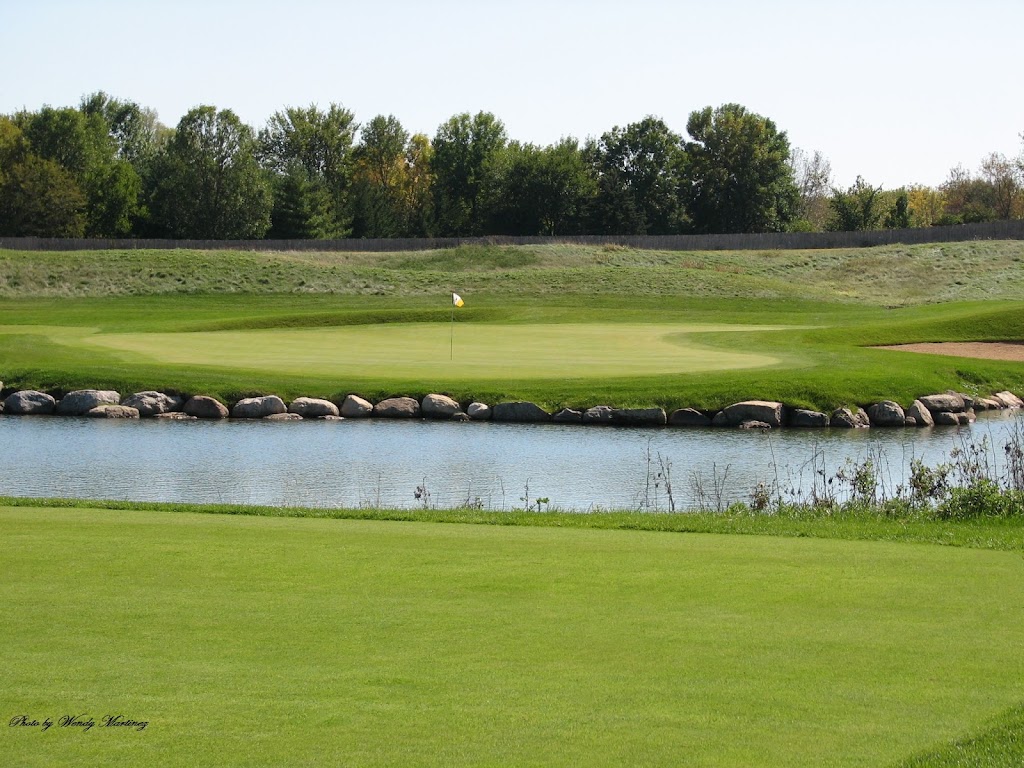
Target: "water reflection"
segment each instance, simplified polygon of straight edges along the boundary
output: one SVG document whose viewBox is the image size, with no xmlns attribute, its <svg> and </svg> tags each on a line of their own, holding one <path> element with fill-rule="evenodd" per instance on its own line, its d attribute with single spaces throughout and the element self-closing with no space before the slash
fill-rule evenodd
<svg viewBox="0 0 1024 768">
<path fill-rule="evenodd" d="M 849 461 L 859 462 L 870 456 L 882 467 L 882 478 L 890 490 L 904 482 L 912 458 L 938 465 L 958 445 L 987 438 L 993 462 L 1002 460 L 1002 446 L 1020 419 L 1020 413 L 988 414 L 973 426 L 926 429 L 777 431 L 773 432 L 683 429 L 644 430 L 611 428 L 415 421 L 351 420 L 336 422 L 199 422 L 131 421 L 35 417 L 0 417 L 0 495 L 330 507 L 376 506 L 399 507 L 476 505 L 504 511 L 547 497 L 547 507 L 582 511 L 596 509 L 668 508 L 663 484 L 654 483 L 657 473 L 668 468 L 678 508 L 692 507 L 699 487 L 706 493 L 719 488 L 724 500 L 747 500 L 758 482 L 775 482 L 809 492 L 816 470 L 832 474 Z"/>
</svg>

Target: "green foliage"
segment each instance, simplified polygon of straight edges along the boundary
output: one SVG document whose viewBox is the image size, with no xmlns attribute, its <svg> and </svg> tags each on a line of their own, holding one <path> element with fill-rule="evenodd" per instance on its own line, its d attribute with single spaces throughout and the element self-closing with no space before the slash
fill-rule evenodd
<svg viewBox="0 0 1024 768">
<path fill-rule="evenodd" d="M 0 177 L 0 233 L 11 236 L 67 237 L 73 238 L 85 235 L 85 219 L 86 199 L 71 174 L 55 162 L 31 155 L 6 169 Z"/>
<path fill-rule="evenodd" d="M 256 161 L 255 142 L 250 129 L 230 110 L 218 110 L 210 105 L 191 109 L 178 124 L 174 137 L 158 163 L 153 212 L 157 222 L 170 237 L 209 239 L 242 239 L 262 237 L 269 228 L 272 199 L 270 188 Z"/>
<path fill-rule="evenodd" d="M 790 147 L 786 133 L 778 130 L 773 121 L 748 111 L 739 104 L 726 104 L 714 110 L 710 107 L 691 113 L 687 125 L 691 140 L 686 145 L 689 184 L 686 195 L 689 214 L 695 231 L 711 233 L 784 231 L 797 214 L 800 197 L 790 164 Z"/>
<path fill-rule="evenodd" d="M 686 156 L 682 149 L 682 140 L 660 119 L 649 116 L 637 123 L 632 123 L 623 128 L 615 127 L 596 142 L 590 143 L 585 150 L 597 181 L 597 196 L 593 203 L 592 220 L 595 231 L 611 234 L 673 234 L 686 229 L 686 218 L 680 191 L 686 182 Z"/>
<path fill-rule="evenodd" d="M 439 127 L 433 141 L 433 154 L 431 166 L 435 206 L 440 234 L 462 236 L 483 234 L 490 214 L 488 203 L 493 202 L 501 156 L 508 140 L 504 124 L 491 113 L 479 112 L 475 116 L 465 113 L 455 115 Z"/>
<path fill-rule="evenodd" d="M 880 199 L 881 187 L 874 187 L 858 176 L 854 184 L 845 191 L 834 190 L 830 203 L 832 210 L 832 216 L 826 226 L 829 231 L 849 231 L 868 230 L 876 228 L 883 214 Z"/>
</svg>

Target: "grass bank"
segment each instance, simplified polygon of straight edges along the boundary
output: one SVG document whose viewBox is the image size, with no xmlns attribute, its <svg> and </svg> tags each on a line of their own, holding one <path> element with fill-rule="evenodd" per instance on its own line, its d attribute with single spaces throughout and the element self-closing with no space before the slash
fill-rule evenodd
<svg viewBox="0 0 1024 768">
<path fill-rule="evenodd" d="M 93 718 L 96 727 L 3 728 L 2 750 L 14 764 L 280 765 L 332 762 L 354 765 L 518 764 L 887 765 L 981 731 L 1022 700 L 1020 645 L 1005 640 L 1024 632 L 1024 617 L 1006 607 L 1024 599 L 1019 551 L 786 536 L 718 536 L 630 530 L 625 516 L 610 530 L 565 529 L 590 515 L 519 516 L 519 525 L 432 525 L 420 521 L 336 520 L 137 509 L 58 508 L 3 500 L 0 509 L 5 548 L 0 595 L 11 617 L 0 626 L 7 657 L 0 671 L 0 699 L 5 716 Z M 147 723 L 142 730 L 103 727 L 107 715 Z"/>
</svg>

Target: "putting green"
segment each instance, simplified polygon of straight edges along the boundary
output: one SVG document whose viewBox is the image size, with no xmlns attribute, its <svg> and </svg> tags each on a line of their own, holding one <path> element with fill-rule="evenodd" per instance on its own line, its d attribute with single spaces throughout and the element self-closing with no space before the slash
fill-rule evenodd
<svg viewBox="0 0 1024 768">
<path fill-rule="evenodd" d="M 83 335 L 75 328 L 75 343 L 86 343 L 164 363 L 222 366 L 280 372 L 418 378 L 457 375 L 475 379 L 597 377 L 700 372 L 768 367 L 781 363 L 779 358 L 753 351 L 724 350 L 701 345 L 692 338 L 695 333 L 782 330 L 781 326 L 626 324 L 609 323 L 493 325 L 489 324 L 397 323 L 306 329 L 275 329 L 184 333 L 144 333 Z"/>
</svg>

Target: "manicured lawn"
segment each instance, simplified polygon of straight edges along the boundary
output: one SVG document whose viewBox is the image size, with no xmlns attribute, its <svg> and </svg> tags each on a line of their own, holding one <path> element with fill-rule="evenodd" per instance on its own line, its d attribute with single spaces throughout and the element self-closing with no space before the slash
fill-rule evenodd
<svg viewBox="0 0 1024 768">
<path fill-rule="evenodd" d="M 10 727 L 2 729 L 0 751 L 12 765 L 776 765 L 887 765 L 980 730 L 1023 699 L 1024 565 L 1020 553 L 890 542 L 377 521 L 244 517 L 138 510 L 62 509 L 0 506 L 0 598 L 5 618 L 0 624 L 0 709 L 6 718 L 92 715 L 95 729 Z M 100 727 L 108 713 L 149 722 L 144 731 Z"/>
</svg>

